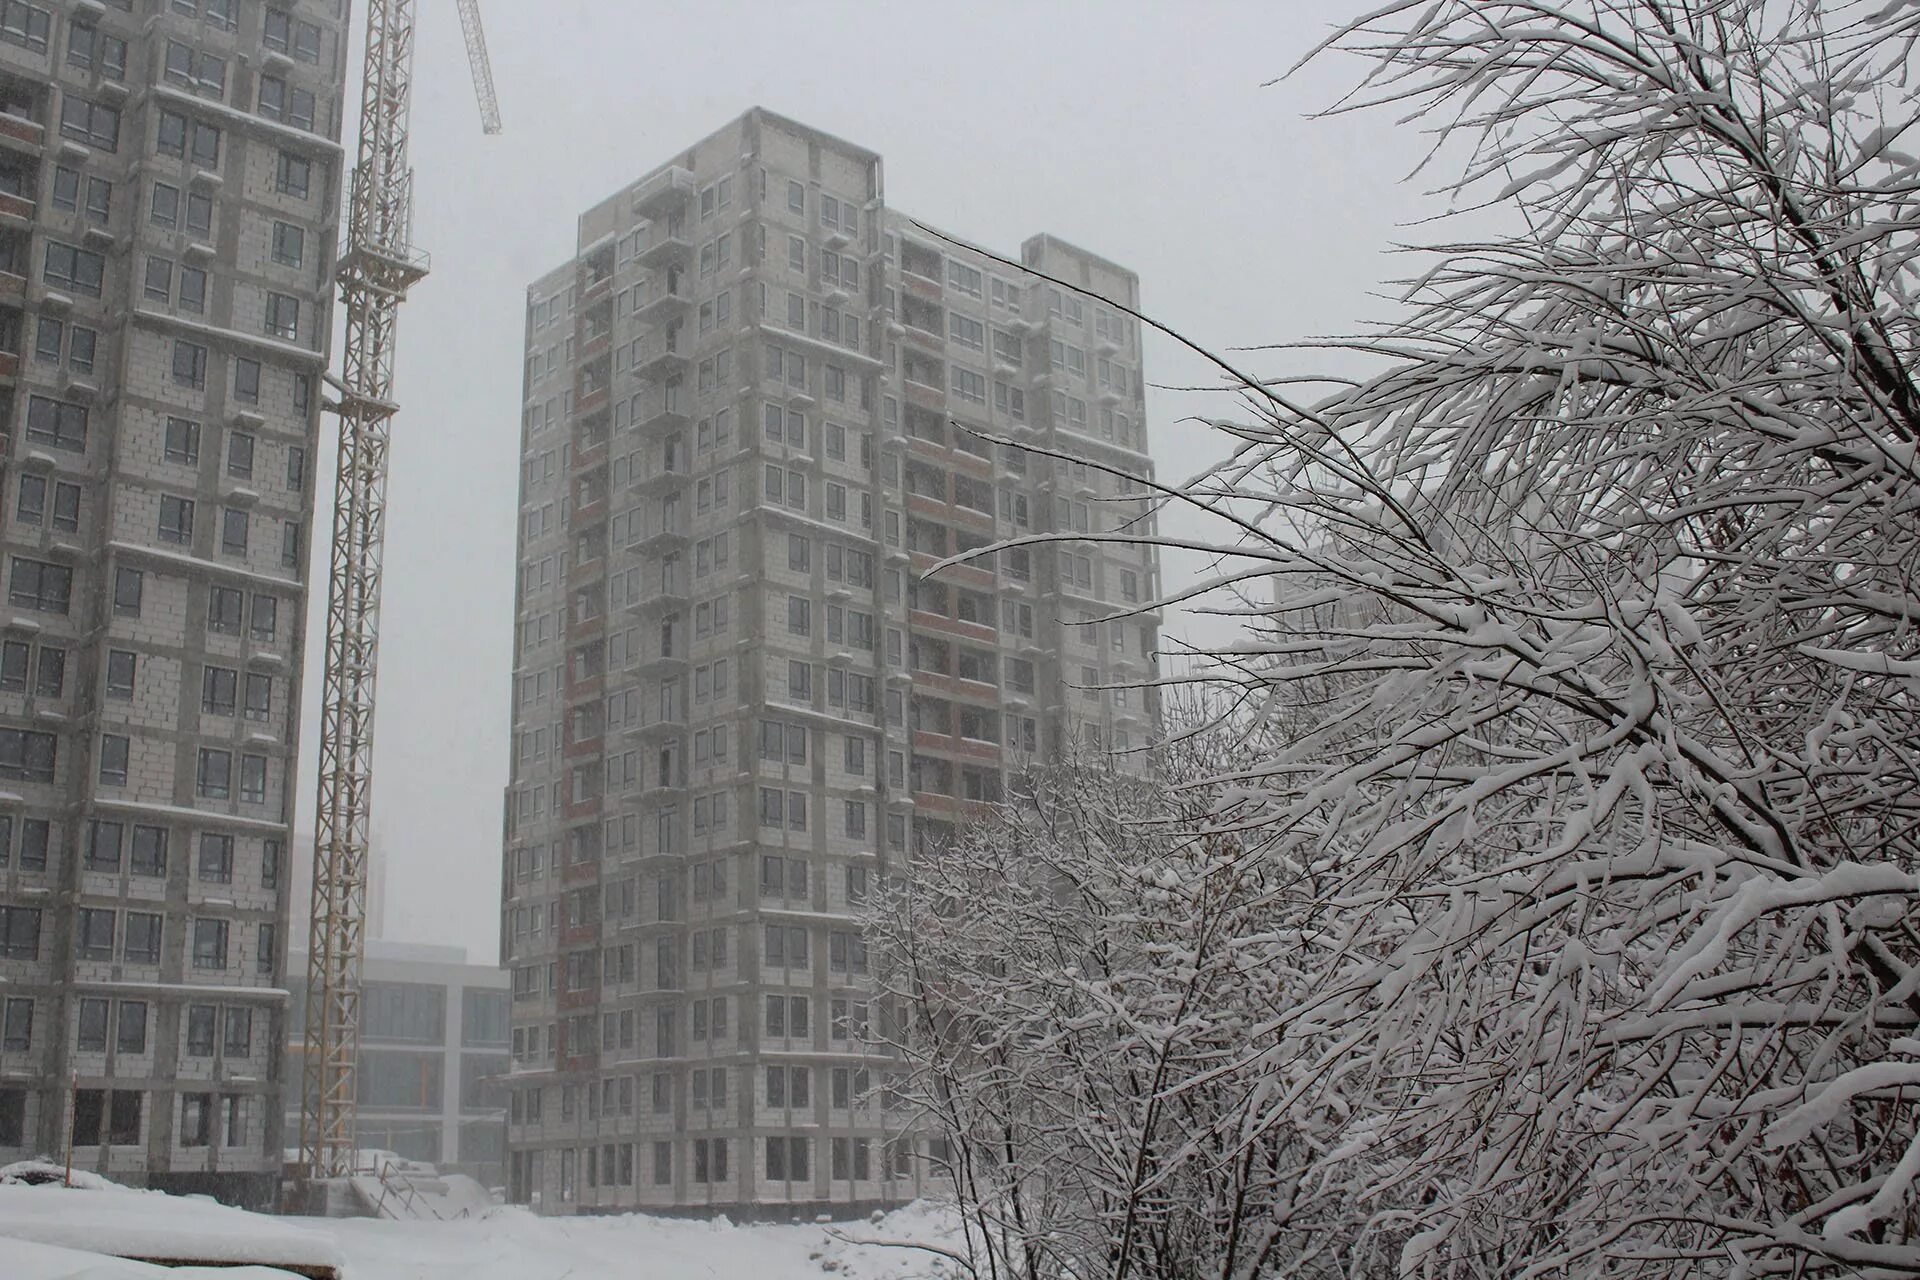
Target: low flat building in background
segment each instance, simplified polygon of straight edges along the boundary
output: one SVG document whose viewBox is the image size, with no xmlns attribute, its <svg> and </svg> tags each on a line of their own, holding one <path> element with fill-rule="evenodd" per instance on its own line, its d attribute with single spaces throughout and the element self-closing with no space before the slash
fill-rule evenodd
<svg viewBox="0 0 1920 1280">
<path fill-rule="evenodd" d="M 508 1072 L 508 975 L 496 966 L 470 963 L 463 948 L 368 940 L 363 975 L 361 1052 L 359 1062 L 358 1142 L 362 1149 L 384 1150 L 470 1176 L 488 1187 L 503 1185 L 506 1130 L 505 1088 L 499 1079 Z M 304 1055 L 304 985 L 295 983 L 289 1023 L 290 1039 L 284 1070 L 285 1129 L 291 1146 L 298 1135 Z M 306 954 L 295 950 L 288 959 L 293 973 L 305 973 Z"/>
</svg>

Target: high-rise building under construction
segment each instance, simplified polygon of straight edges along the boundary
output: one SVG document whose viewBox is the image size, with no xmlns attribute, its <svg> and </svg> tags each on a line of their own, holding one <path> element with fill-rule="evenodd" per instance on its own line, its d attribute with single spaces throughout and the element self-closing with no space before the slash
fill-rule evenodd
<svg viewBox="0 0 1920 1280">
<path fill-rule="evenodd" d="M 0 538 L 6 595 L 0 642 L 0 1160 L 72 1150 L 73 1164 L 126 1181 L 262 1204 L 274 1200 L 285 1143 L 276 1078 L 286 1010 L 287 874 L 315 449 L 331 307 L 346 17 L 341 0 L 3 0 L 0 4 L 0 412 L 7 443 L 0 469 Z"/>
<path fill-rule="evenodd" d="M 875 153 L 756 108 L 582 214 L 575 257 L 528 289 L 510 789 L 506 795 L 502 963 L 512 971 L 509 1196 L 561 1213 L 615 1207 L 844 1206 L 903 1201 L 940 1173 L 936 1144 L 886 1105 L 887 1058 L 865 1042 L 880 1015 L 858 922 L 863 902 L 919 841 L 942 839 L 971 805 L 999 798 L 1009 770 L 1076 734 L 1123 749 L 1147 741 L 1157 709 L 1137 685 L 1153 673 L 1158 632 L 1151 612 L 1116 618 L 1158 594 L 1152 550 L 1098 538 L 1129 520 L 1152 522 L 1136 477 L 1147 473 L 1138 324 L 1136 277 L 1125 269 L 1046 234 L 1029 238 L 1012 266 L 889 210 Z M 938 560 L 1011 537 L 1048 532 L 1066 539 L 1015 547 L 925 576 Z M 1018 440 L 1043 453 L 991 443 L 969 429 Z"/>
</svg>

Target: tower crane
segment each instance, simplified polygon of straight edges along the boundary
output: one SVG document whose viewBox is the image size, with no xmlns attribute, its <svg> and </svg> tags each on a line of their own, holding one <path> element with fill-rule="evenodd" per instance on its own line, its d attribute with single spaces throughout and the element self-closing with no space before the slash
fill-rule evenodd
<svg viewBox="0 0 1920 1280">
<path fill-rule="evenodd" d="M 346 238 L 336 275 L 345 322 L 341 373 L 329 379 L 339 439 L 329 574 L 308 967 L 301 1139 L 302 1174 L 309 1183 L 352 1174 L 356 1147 L 356 1107 L 378 628 L 390 431 L 394 414 L 393 373 L 398 310 L 410 287 L 428 274 L 429 258 L 411 244 L 412 176 L 407 154 L 417 0 L 368 0 L 356 163 L 349 184 Z M 457 0 L 485 133 L 499 133 L 501 125 L 476 0 Z"/>
</svg>

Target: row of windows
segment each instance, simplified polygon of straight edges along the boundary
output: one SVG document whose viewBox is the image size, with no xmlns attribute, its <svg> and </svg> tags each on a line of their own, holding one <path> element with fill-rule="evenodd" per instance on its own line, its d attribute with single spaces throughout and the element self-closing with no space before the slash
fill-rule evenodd
<svg viewBox="0 0 1920 1280">
<path fill-rule="evenodd" d="M 559 1195 L 562 1201 L 573 1201 L 582 1191 L 576 1180 L 583 1179 L 586 1190 L 635 1186 L 634 1143 L 608 1143 L 577 1150 L 569 1148 L 559 1150 Z M 828 1176 L 834 1181 L 870 1181 L 877 1177 L 911 1177 L 916 1154 L 911 1140 L 887 1140 L 882 1161 L 875 1161 L 872 1139 L 861 1137 L 823 1139 L 830 1154 Z M 780 1135 L 764 1137 L 759 1143 L 765 1156 L 760 1174 L 770 1182 L 808 1182 L 814 1178 L 813 1137 Z M 687 1140 L 691 1166 L 689 1176 L 695 1184 L 729 1182 L 729 1138 L 695 1138 Z M 671 1186 L 675 1180 L 673 1141 L 651 1142 L 651 1186 Z M 931 1143 L 929 1159 L 938 1174 L 946 1173 L 948 1158 L 943 1139 Z M 515 1173 L 514 1198 L 524 1201 L 529 1193 L 524 1172 Z M 515 1170 L 524 1169 L 528 1153 L 514 1152 Z"/>
<path fill-rule="evenodd" d="M 103 1145 L 135 1146 L 142 1142 L 142 1119 L 146 1095 L 140 1091 L 79 1088 L 72 1091 L 70 1129 L 74 1147 L 89 1147 Z M 241 1095 L 198 1092 L 180 1094 L 180 1119 L 175 1141 L 187 1148 L 211 1146 L 216 1139 L 215 1127 L 218 1122 L 218 1142 L 227 1147 L 243 1147 L 248 1141 L 249 1100 Z M 0 1147 L 20 1147 L 26 1144 L 25 1117 L 26 1089 L 0 1087 Z"/>
<path fill-rule="evenodd" d="M 164 919 L 160 914 L 109 908 L 82 907 L 76 910 L 74 949 L 79 959 L 112 961 L 117 952 L 126 963 L 156 964 L 161 954 Z M 42 908 L 0 905 L 0 959 L 38 959 L 42 929 Z M 190 926 L 192 968 L 201 971 L 226 971 L 231 967 L 230 940 L 232 922 L 219 918 L 195 917 Z M 262 922 L 256 926 L 255 973 L 271 975 L 275 968 L 276 925 Z M 120 916 L 127 916 L 123 932 Z"/>
<path fill-rule="evenodd" d="M 196 500 L 163 493 L 159 500 L 156 535 L 162 543 L 190 546 L 193 540 L 197 505 Z M 248 555 L 253 516 L 246 508 L 226 507 L 221 510 L 219 549 L 224 554 L 242 557 Z M 297 569 L 302 562 L 302 526 L 296 521 L 281 521 L 280 558 L 281 567 Z"/>
<path fill-rule="evenodd" d="M 81 996 L 76 1003 L 74 1048 L 80 1052 L 106 1052 L 110 1044 L 120 1054 L 142 1054 L 148 1052 L 149 1002 Z M 254 1053 L 254 1010 L 246 1006 L 189 1005 L 184 1030 L 184 1052 L 188 1058 L 212 1058 L 218 1045 L 227 1059 L 249 1059 Z M 34 1042 L 36 1003 L 33 997 L 8 997 L 0 1018 L 0 1051 L 14 1053 L 31 1051 Z"/>
<path fill-rule="evenodd" d="M 135 875 L 160 878 L 167 876 L 173 832 L 166 827 L 144 824 L 128 824 L 114 819 L 89 819 L 83 853 L 86 870 L 118 874 L 123 867 Z M 204 882 L 229 884 L 234 880 L 236 841 L 232 834 L 202 831 L 196 839 L 195 877 Z M 270 891 L 278 886 L 284 860 L 279 840 L 262 841 L 259 866 L 259 886 Z M 12 819 L 0 817 L 0 824 Z"/>
</svg>

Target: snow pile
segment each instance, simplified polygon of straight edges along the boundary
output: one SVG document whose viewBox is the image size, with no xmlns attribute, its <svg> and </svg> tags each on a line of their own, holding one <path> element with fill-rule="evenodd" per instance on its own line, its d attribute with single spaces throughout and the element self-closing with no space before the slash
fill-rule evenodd
<svg viewBox="0 0 1920 1280">
<path fill-rule="evenodd" d="M 425 1166 L 430 1172 L 423 1173 L 394 1170 L 384 1179 L 360 1174 L 351 1180 L 356 1191 L 377 1217 L 405 1220 L 451 1220 L 475 1216 L 497 1206 L 493 1197 L 483 1185 L 469 1176 L 455 1173 L 442 1174 L 431 1172 L 431 1166 Z"/>
<path fill-rule="evenodd" d="M 542 1218 L 518 1207 L 496 1208 L 478 1218 L 445 1222 L 398 1222 L 364 1219 L 331 1220 L 314 1224 L 330 1234 L 346 1259 L 348 1280 L 556 1280 L 644 1274 L 646 1280 L 720 1280 L 743 1276 L 758 1280 L 914 1280 L 958 1274 L 951 1264 L 925 1251 L 882 1242 L 923 1243 L 952 1248 L 958 1223 L 933 1206 L 916 1205 L 867 1221 L 833 1224 L 749 1225 L 629 1215 L 617 1217 Z"/>
<path fill-rule="evenodd" d="M 136 1259 L 194 1264 L 260 1264 L 298 1267 L 320 1272 L 340 1267 L 340 1255 L 326 1236 L 292 1221 L 252 1213 L 199 1197 L 184 1197 L 120 1187 L 103 1181 L 103 1185 L 88 1189 L 55 1185 L 0 1185 L 0 1237 Z M 237 1273 L 227 1269 L 223 1277 L 232 1280 Z"/>
<path fill-rule="evenodd" d="M 952 1263 L 913 1245 L 956 1249 L 958 1222 L 950 1213 L 926 1203 L 848 1223 L 753 1225 L 644 1216 L 541 1218 L 520 1207 L 491 1207 L 464 1219 L 435 1220 L 277 1218 L 222 1206 L 205 1199 L 105 1185 L 97 1190 L 44 1186 L 0 1186 L 0 1280 L 288 1280 L 291 1272 L 275 1268 L 334 1269 L 347 1280 L 572 1280 L 644 1274 L 646 1280 L 718 1280 L 744 1275 L 761 1280 L 931 1280 L 959 1275 Z M 130 1259 L 179 1261 L 195 1265 L 164 1269 Z"/>
<path fill-rule="evenodd" d="M 118 1184 L 94 1172 L 78 1169 L 69 1171 L 63 1166 L 42 1159 L 28 1159 L 0 1167 L 0 1186 L 36 1186 L 54 1184 L 68 1185 L 75 1188 L 95 1190 L 118 1188 Z"/>
<path fill-rule="evenodd" d="M 295 1273 L 274 1268 L 255 1266 L 184 1267 L 170 1268 L 51 1245 L 0 1237 L 0 1257 L 5 1257 L 5 1280 L 296 1280 Z"/>
</svg>

